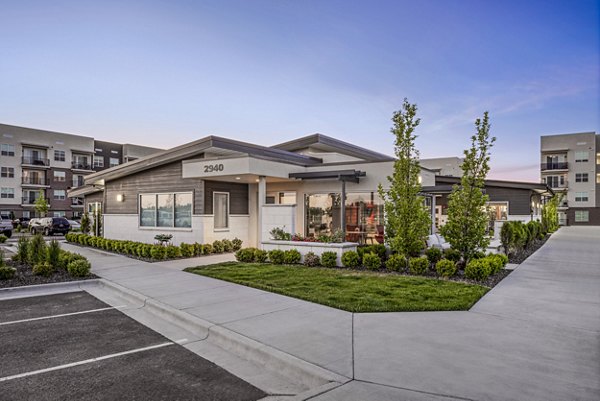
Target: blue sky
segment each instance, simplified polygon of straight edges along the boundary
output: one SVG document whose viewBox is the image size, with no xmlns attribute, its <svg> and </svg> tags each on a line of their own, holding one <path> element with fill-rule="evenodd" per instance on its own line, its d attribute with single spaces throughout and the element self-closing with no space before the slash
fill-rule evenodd
<svg viewBox="0 0 600 401">
<path fill-rule="evenodd" d="M 470 1 L 466 0 L 408 1 L 124 1 L 0 1 L 0 122 L 4 123 L 93 136 L 105 140 L 169 147 L 214 134 L 267 145 L 318 132 L 389 154 L 393 153 L 390 118 L 405 97 L 418 104 L 421 120 L 417 143 L 423 157 L 461 155 L 474 131 L 473 120 L 489 109 L 493 133 L 498 139 L 492 155 L 492 178 L 538 181 L 539 135 L 600 130 L 600 29 L 598 1 Z"/>
</svg>

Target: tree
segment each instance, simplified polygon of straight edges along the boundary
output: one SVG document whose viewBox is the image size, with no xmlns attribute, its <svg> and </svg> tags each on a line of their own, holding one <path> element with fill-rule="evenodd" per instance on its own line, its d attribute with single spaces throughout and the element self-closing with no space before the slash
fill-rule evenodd
<svg viewBox="0 0 600 401">
<path fill-rule="evenodd" d="M 544 232 L 551 233 L 555 231 L 559 228 L 558 213 L 558 206 L 562 201 L 564 194 L 555 194 L 551 199 L 546 202 L 542 208 L 542 228 Z"/>
<path fill-rule="evenodd" d="M 87 212 L 85 212 L 82 216 L 80 224 L 81 224 L 81 231 L 86 234 L 89 233 L 90 229 L 90 220 L 89 216 Z"/>
<path fill-rule="evenodd" d="M 377 191 L 384 202 L 385 220 L 385 233 L 386 241 L 392 250 L 406 256 L 418 254 L 424 246 L 431 224 L 431 218 L 423 197 L 420 193 L 422 188 L 419 179 L 420 172 L 419 153 L 415 146 L 415 138 L 414 131 L 420 122 L 420 118 L 415 118 L 417 109 L 416 104 L 411 104 L 405 98 L 401 110 L 394 112 L 392 120 L 393 124 L 391 131 L 395 137 L 395 155 L 394 170 L 392 175 L 387 177 L 390 188 L 385 190 L 380 183 Z"/>
<path fill-rule="evenodd" d="M 41 217 L 46 217 L 47 214 L 49 210 L 49 206 L 45 197 L 44 191 L 40 189 L 39 194 L 39 196 L 35 201 L 34 207 L 36 211 L 40 216 Z"/>
<path fill-rule="evenodd" d="M 483 118 L 475 121 L 477 133 L 471 137 L 471 148 L 464 151 L 465 158 L 461 166 L 463 172 L 460 185 L 454 185 L 448 201 L 448 222 L 439 230 L 452 247 L 461 253 L 461 257 L 465 264 L 471 259 L 478 250 L 487 248 L 489 240 L 486 236 L 489 216 L 486 207 L 488 196 L 484 194 L 485 179 L 489 171 L 490 150 L 496 138 L 489 136 L 490 127 L 488 113 L 485 111 Z"/>
</svg>

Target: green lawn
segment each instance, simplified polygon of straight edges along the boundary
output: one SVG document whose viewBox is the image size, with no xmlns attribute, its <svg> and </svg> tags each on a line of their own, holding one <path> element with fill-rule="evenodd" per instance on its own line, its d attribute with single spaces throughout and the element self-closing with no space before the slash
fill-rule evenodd
<svg viewBox="0 0 600 401">
<path fill-rule="evenodd" d="M 229 262 L 219 264 L 185 269 L 186 271 L 201 275 L 236 283 L 313 302 L 352 312 L 430 311 L 467 310 L 488 291 L 486 287 L 428 278 L 335 269 L 265 264 Z"/>
</svg>

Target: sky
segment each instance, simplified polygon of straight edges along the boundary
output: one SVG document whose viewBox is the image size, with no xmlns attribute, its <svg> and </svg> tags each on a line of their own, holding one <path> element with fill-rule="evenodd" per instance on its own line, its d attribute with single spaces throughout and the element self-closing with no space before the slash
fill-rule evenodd
<svg viewBox="0 0 600 401">
<path fill-rule="evenodd" d="M 474 120 L 489 110 L 492 135 L 498 138 L 492 152 L 490 178 L 539 182 L 539 142 L 542 135 L 600 130 L 600 2 L 583 0 L 503 1 L 438 0 L 406 1 L 351 0 L 141 1 L 16 1 L 0 0 L 0 123 L 92 136 L 96 139 L 168 148 L 212 134 L 269 146 L 317 132 L 387 154 L 393 154 L 392 113 L 401 108 L 404 97 L 417 105 L 421 123 L 416 132 L 421 157 L 461 156 L 475 131 Z"/>
</svg>

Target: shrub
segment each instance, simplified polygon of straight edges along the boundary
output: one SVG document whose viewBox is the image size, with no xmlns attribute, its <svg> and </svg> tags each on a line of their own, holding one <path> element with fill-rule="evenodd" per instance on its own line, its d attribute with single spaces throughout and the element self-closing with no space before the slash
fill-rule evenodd
<svg viewBox="0 0 600 401">
<path fill-rule="evenodd" d="M 36 234 L 38 235 L 34 235 L 29 244 L 28 254 L 27 261 L 32 266 L 40 263 L 46 261 L 46 244 L 41 234 Z"/>
<path fill-rule="evenodd" d="M 158 234 L 153 238 L 161 244 L 163 245 L 171 241 L 173 237 L 173 235 L 169 234 Z"/>
<path fill-rule="evenodd" d="M 0 280 L 6 280 L 11 279 L 15 276 L 16 272 L 16 269 L 12 267 L 6 266 L 1 266 L 0 269 Z"/>
<path fill-rule="evenodd" d="M 382 263 L 386 260 L 386 254 L 387 250 L 384 244 L 373 244 L 375 245 L 370 245 L 356 248 L 361 261 L 365 254 L 373 253 L 377 255 L 380 259 Z"/>
<path fill-rule="evenodd" d="M 404 255 L 400 254 L 394 254 L 390 256 L 390 258 L 386 261 L 385 265 L 388 270 L 393 271 L 398 271 L 403 270 L 406 266 L 406 259 Z"/>
<path fill-rule="evenodd" d="M 17 262 L 24 263 L 26 263 L 28 259 L 30 242 L 28 238 L 26 237 L 20 237 L 17 244 L 17 249 L 15 255 L 13 256 L 13 260 Z"/>
<path fill-rule="evenodd" d="M 143 244 L 143 257 L 148 258 L 152 258 L 152 253 L 153 245 L 149 244 Z"/>
<path fill-rule="evenodd" d="M 308 252 L 308 253 L 304 255 L 304 265 L 307 266 L 312 267 L 321 265 L 320 264 L 320 257 L 313 252 Z"/>
<path fill-rule="evenodd" d="M 199 256 L 203 254 L 204 252 L 203 245 L 198 243 L 199 242 L 195 242 L 193 245 L 194 251 L 194 256 Z"/>
<path fill-rule="evenodd" d="M 321 258 L 321 263 L 323 266 L 332 268 L 337 266 L 337 253 L 332 251 L 327 251 L 322 253 Z"/>
<path fill-rule="evenodd" d="M 283 264 L 284 262 L 284 255 L 285 257 L 284 251 L 277 249 L 268 252 L 268 257 L 271 262 L 275 264 Z"/>
<path fill-rule="evenodd" d="M 245 248 L 237 251 L 235 254 L 236 259 L 238 262 L 247 263 L 253 262 L 254 258 L 254 254 L 255 248 Z"/>
<path fill-rule="evenodd" d="M 491 272 L 489 261 L 484 258 L 482 259 L 474 259 L 469 262 L 465 268 L 465 277 L 469 279 L 480 281 L 487 279 Z"/>
<path fill-rule="evenodd" d="M 508 263 L 509 259 L 507 258 L 509 257 L 504 254 L 498 253 L 500 254 L 495 254 L 496 257 L 502 260 L 502 266 L 505 267 Z"/>
<path fill-rule="evenodd" d="M 173 245 L 169 245 L 165 247 L 165 252 L 166 258 L 171 259 L 181 257 L 181 251 L 180 247 Z"/>
<path fill-rule="evenodd" d="M 441 259 L 436 263 L 435 267 L 438 274 L 439 275 L 443 277 L 452 277 L 457 272 L 457 268 L 455 262 L 452 261 L 447 259 Z"/>
<path fill-rule="evenodd" d="M 270 231 L 271 238 L 274 240 L 281 240 L 290 241 L 292 237 L 293 236 L 289 233 L 285 232 L 286 231 L 282 228 L 275 228 Z"/>
<path fill-rule="evenodd" d="M 284 263 L 287 264 L 296 264 L 300 263 L 301 259 L 301 255 L 299 251 L 295 249 L 290 249 L 292 250 L 288 250 L 284 251 Z"/>
<path fill-rule="evenodd" d="M 84 277 L 89 275 L 91 269 L 91 265 L 89 261 L 85 259 L 78 259 L 80 260 L 75 260 L 71 262 L 67 265 L 67 270 L 69 274 L 73 277 Z"/>
<path fill-rule="evenodd" d="M 203 252 L 205 255 L 209 255 L 213 253 L 213 245 L 209 244 L 204 244 L 203 247 Z"/>
<path fill-rule="evenodd" d="M 232 250 L 235 251 L 236 251 L 242 248 L 242 245 L 243 241 L 237 238 L 234 238 L 232 241 Z"/>
<path fill-rule="evenodd" d="M 423 257 L 414 257 L 409 259 L 409 270 L 411 274 L 419 275 L 425 273 L 425 272 L 429 266 L 429 261 L 426 256 L 421 256 Z"/>
<path fill-rule="evenodd" d="M 194 249 L 194 245 L 185 243 L 181 243 L 180 245 L 181 255 L 184 257 L 190 257 L 194 256 L 195 252 Z"/>
<path fill-rule="evenodd" d="M 0 234 L 0 243 L 5 243 L 8 238 L 6 235 L 2 234 Z"/>
<path fill-rule="evenodd" d="M 483 251 L 475 251 L 472 257 L 472 259 L 479 259 L 487 257 Z"/>
<path fill-rule="evenodd" d="M 218 254 L 223 253 L 224 249 L 224 247 L 222 241 L 218 240 L 215 240 L 212 245 L 213 249 L 213 253 L 217 253 Z"/>
<path fill-rule="evenodd" d="M 233 245 L 232 241 L 226 239 L 222 240 L 222 241 L 224 252 L 231 252 L 233 249 Z"/>
<path fill-rule="evenodd" d="M 437 248 L 432 247 L 427 249 L 425 253 L 430 264 L 432 265 L 436 265 L 436 264 L 442 257 L 442 251 L 438 248 Z"/>
<path fill-rule="evenodd" d="M 484 259 L 487 260 L 490 267 L 490 275 L 493 275 L 498 273 L 504 266 L 503 259 L 500 255 L 490 254 Z"/>
<path fill-rule="evenodd" d="M 46 261 L 49 263 L 54 267 L 59 267 L 59 260 L 61 249 L 60 250 L 60 245 L 57 240 L 52 240 L 49 245 L 48 247 Z"/>
<path fill-rule="evenodd" d="M 151 258 L 157 260 L 161 260 L 165 259 L 166 253 L 166 247 L 165 247 L 161 245 L 153 245 L 151 251 Z"/>
<path fill-rule="evenodd" d="M 358 253 L 354 251 L 347 251 L 342 254 L 341 262 L 342 261 L 342 266 L 349 268 L 355 268 L 359 266 L 360 262 Z"/>
<path fill-rule="evenodd" d="M 382 262 L 379 256 L 373 252 L 364 254 L 362 260 L 363 266 L 370 270 L 376 270 L 380 268 L 382 263 Z"/>
<path fill-rule="evenodd" d="M 264 250 L 259 249 L 255 249 L 254 252 L 253 257 L 253 261 L 257 263 L 264 263 L 267 261 L 268 257 L 268 252 Z"/>
<path fill-rule="evenodd" d="M 451 260 L 451 261 L 455 262 L 455 263 L 460 261 L 461 257 L 460 251 L 450 248 L 444 250 L 443 254 L 445 259 Z"/>
<path fill-rule="evenodd" d="M 47 276 L 51 276 L 54 271 L 54 267 L 47 262 L 40 262 L 34 265 L 32 270 L 34 274 L 38 275 Z"/>
</svg>

